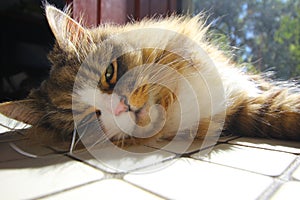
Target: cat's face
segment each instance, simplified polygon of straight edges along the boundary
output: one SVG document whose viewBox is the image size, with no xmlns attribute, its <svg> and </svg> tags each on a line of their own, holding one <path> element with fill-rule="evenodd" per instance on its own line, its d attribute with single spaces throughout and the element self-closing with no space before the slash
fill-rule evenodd
<svg viewBox="0 0 300 200">
<path fill-rule="evenodd" d="M 25 100 L 0 104 L 0 112 L 7 116 L 32 125 L 39 128 L 44 128 L 59 137 L 69 138 L 76 129 L 80 138 L 87 136 L 95 143 L 99 141 L 110 139 L 119 141 L 126 137 L 145 138 L 172 138 L 185 132 L 189 132 L 191 136 L 202 137 L 210 126 L 210 118 L 216 114 L 223 117 L 225 103 L 223 85 L 218 72 L 211 61 L 210 56 L 217 58 L 225 63 L 225 58 L 206 42 L 206 30 L 199 17 L 189 18 L 172 17 L 162 20 L 145 20 L 123 26 L 115 26 L 107 25 L 96 28 L 86 29 L 72 19 L 65 13 L 51 6 L 46 5 L 46 14 L 50 27 L 56 39 L 56 44 L 48 57 L 52 63 L 52 67 L 49 78 L 43 82 L 39 88 L 32 91 Z M 41 131 L 36 131 L 35 136 L 39 139 Z"/>
<path fill-rule="evenodd" d="M 61 134 L 70 134 L 75 127 L 79 130 L 84 129 L 86 125 L 97 124 L 93 127 L 110 138 L 118 139 L 130 136 L 148 138 L 159 132 L 164 127 L 169 107 L 176 102 L 176 84 L 179 78 L 170 73 L 171 68 L 178 72 L 190 64 L 175 53 L 170 52 L 163 48 L 165 44 L 158 40 L 152 44 L 149 40 L 148 29 L 136 34 L 136 28 L 129 29 L 123 28 L 106 28 L 86 29 L 74 21 L 67 15 L 53 7 L 47 5 L 46 10 L 47 19 L 56 39 L 57 43 L 49 57 L 53 65 L 49 79 L 43 82 L 40 88 L 32 91 L 27 100 L 7 103 L 1 106 L 1 112 L 13 118 L 33 125 L 55 130 Z M 175 130 L 178 125 L 175 120 L 172 125 Z M 160 67 L 168 64 L 168 68 Z M 162 38 L 167 36 L 159 36 Z"/>
<path fill-rule="evenodd" d="M 174 56 L 168 52 L 157 49 L 137 49 L 128 42 L 124 45 L 116 44 L 116 38 L 113 37 L 106 40 L 96 46 L 96 50 L 86 57 L 84 62 L 82 63 L 76 76 L 72 93 L 73 103 L 72 107 L 75 121 L 78 126 L 82 125 L 82 120 L 88 115 L 97 116 L 96 125 L 100 124 L 100 128 L 103 133 L 110 138 L 114 137 L 116 139 L 128 136 L 128 135 L 143 138 L 150 137 L 157 133 L 163 128 L 166 118 L 166 111 L 170 105 L 174 103 L 176 96 L 171 90 L 175 88 L 169 88 L 157 83 L 161 79 L 170 79 L 165 72 L 167 69 L 160 68 L 160 73 L 155 65 L 163 65 L 155 62 L 163 62 L 163 59 L 156 59 L 159 58 Z M 149 55 L 155 56 L 155 60 L 149 58 Z M 89 109 L 90 113 L 85 112 Z"/>
<path fill-rule="evenodd" d="M 171 69 L 160 67 L 172 61 L 175 69 L 178 64 L 175 60 L 179 60 L 179 56 L 165 50 L 152 46 L 141 47 L 141 45 L 136 43 L 136 35 L 145 35 L 139 30 L 134 30 L 122 32 L 123 30 L 109 34 L 105 32 L 101 34 L 101 29 L 89 32 L 92 41 L 87 41 L 87 46 L 92 45 L 92 47 L 85 56 L 76 75 L 72 96 L 73 100 L 73 112 L 84 114 L 74 116 L 76 124 L 80 127 L 82 121 L 86 116 L 86 110 L 91 110 L 90 114 L 95 116 L 96 111 L 97 122 L 95 126 L 100 123 L 100 127 L 97 130 L 104 133 L 108 137 L 117 139 L 129 136 L 133 136 L 143 138 L 148 138 L 158 133 L 163 127 L 166 120 L 166 115 L 169 105 L 173 104 L 176 99 L 175 94 L 171 91 L 176 88 L 170 88 L 171 83 L 166 87 L 159 83 L 173 79 L 174 84 L 176 79 L 171 73 L 166 73 Z"/>
</svg>

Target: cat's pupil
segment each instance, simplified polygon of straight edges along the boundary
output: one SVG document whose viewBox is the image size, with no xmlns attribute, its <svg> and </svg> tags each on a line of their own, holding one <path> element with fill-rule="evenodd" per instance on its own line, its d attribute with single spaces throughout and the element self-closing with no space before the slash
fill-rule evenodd
<svg viewBox="0 0 300 200">
<path fill-rule="evenodd" d="M 112 64 L 110 64 L 107 68 L 105 73 L 105 77 L 108 82 L 113 78 L 114 70 L 114 68 Z"/>
<path fill-rule="evenodd" d="M 95 112 L 98 119 L 101 115 L 101 111 L 100 110 L 96 110 Z"/>
</svg>

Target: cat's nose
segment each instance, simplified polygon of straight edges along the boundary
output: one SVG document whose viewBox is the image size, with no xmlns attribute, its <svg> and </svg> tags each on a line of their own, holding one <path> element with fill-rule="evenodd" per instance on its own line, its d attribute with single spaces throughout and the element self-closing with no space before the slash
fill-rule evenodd
<svg viewBox="0 0 300 200">
<path fill-rule="evenodd" d="M 119 102 L 114 110 L 114 115 L 118 116 L 119 115 L 124 112 L 125 112 L 129 111 L 130 107 L 129 108 L 128 102 L 126 97 L 122 96 L 120 99 L 120 102 Z"/>
</svg>

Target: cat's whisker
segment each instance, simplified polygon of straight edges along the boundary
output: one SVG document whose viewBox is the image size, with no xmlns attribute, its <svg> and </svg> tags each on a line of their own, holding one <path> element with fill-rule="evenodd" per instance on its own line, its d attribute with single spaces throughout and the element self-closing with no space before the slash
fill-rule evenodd
<svg viewBox="0 0 300 200">
<path fill-rule="evenodd" d="M 70 147 L 69 152 L 71 155 L 73 152 L 73 150 L 75 147 L 76 134 L 77 132 L 75 127 L 74 126 L 73 135 L 72 133 L 72 138 Z"/>
<path fill-rule="evenodd" d="M 144 61 L 144 66 L 147 66 L 142 69 L 143 68 L 139 68 L 139 70 L 141 70 L 138 74 L 137 72 L 137 76 L 140 77 L 142 76 L 142 78 L 144 74 L 148 74 L 144 72 L 148 71 L 147 70 L 150 63 L 149 62 L 150 58 L 151 58 L 155 51 L 155 48 L 150 54 L 149 56 L 148 54 L 148 56 L 145 62 Z M 138 81 L 138 78 L 137 79 Z"/>
<path fill-rule="evenodd" d="M 80 135 L 75 144 L 75 146 L 77 145 L 79 141 L 83 139 L 87 133 L 87 132 L 89 128 L 89 133 L 91 132 L 95 132 L 95 134 L 103 133 L 103 131 L 101 128 L 101 121 L 99 121 L 97 117 L 96 117 L 94 112 L 90 113 L 84 117 L 82 118 L 84 119 L 88 119 L 84 121 L 80 121 L 78 125 L 77 126 L 77 132 L 81 133 L 77 135 Z M 94 130 L 91 130 L 92 129 Z"/>
<path fill-rule="evenodd" d="M 87 129 L 93 136 L 93 137 L 97 135 L 101 135 L 101 136 L 93 145 L 89 146 L 89 149 L 100 143 L 103 143 L 107 141 L 115 135 L 119 133 L 117 131 L 112 129 L 105 132 L 104 131 L 101 127 L 103 127 L 104 124 L 103 123 L 101 120 L 95 120 L 89 123 L 90 124 L 85 124 L 85 128 L 81 134 L 79 139 L 78 140 L 78 141 L 83 139 L 87 132 Z M 89 136 L 90 135 L 86 136 L 89 137 Z M 89 129 L 91 130 L 88 130 Z M 87 139 L 88 141 L 88 138 Z"/>
<path fill-rule="evenodd" d="M 81 133 L 79 134 L 78 133 L 78 129 L 75 129 L 74 128 L 74 132 L 76 130 L 77 135 L 79 135 L 78 139 L 76 141 L 74 145 L 74 149 L 77 145 L 82 139 L 86 133 L 87 127 L 87 125 L 84 130 L 79 132 Z"/>
<path fill-rule="evenodd" d="M 146 61 L 144 62 L 147 64 L 148 64 L 151 57 L 156 53 L 158 52 L 156 51 L 161 49 L 158 47 L 156 47 L 152 49 L 152 51 L 148 56 Z"/>
<path fill-rule="evenodd" d="M 17 127 L 12 128 L 1 123 L 0 122 L 0 126 L 4 127 L 5 128 L 11 130 L 9 131 L 13 131 L 23 136 L 24 136 L 26 135 L 17 129 L 15 128 Z"/>
<path fill-rule="evenodd" d="M 146 68 L 143 72 L 143 74 L 141 73 L 140 72 L 140 76 L 144 77 L 144 73 L 145 74 L 151 74 L 151 77 L 156 76 L 154 75 L 159 74 L 162 70 L 166 70 L 164 69 L 166 68 L 162 67 L 158 70 L 157 69 L 155 66 L 156 63 L 151 63 L 153 64 L 148 64 Z M 150 72 L 148 72 L 146 73 L 146 70 Z M 152 74 L 153 71 L 155 74 Z"/>
<path fill-rule="evenodd" d="M 55 111 L 51 111 L 45 114 L 37 121 L 36 126 L 39 126 L 41 122 L 42 123 L 46 118 L 46 117 L 50 116 L 50 115 L 58 112 Z"/>
<path fill-rule="evenodd" d="M 99 144 L 103 144 L 108 141 L 112 138 L 117 134 L 119 133 L 119 130 L 114 130 L 112 129 L 110 130 L 105 133 L 101 134 L 101 138 L 100 136 L 99 139 L 90 146 L 89 145 L 88 150 L 90 150 L 94 147 Z"/>
<path fill-rule="evenodd" d="M 202 16 L 188 17 L 168 17 L 156 20 L 150 19 L 138 23 L 121 26 L 106 25 L 99 28 L 84 28 L 81 24 L 74 21 L 69 15 L 58 10 L 54 6 L 46 5 L 46 16 L 52 31 L 56 39 L 56 45 L 48 56 L 53 66 L 49 76 L 40 87 L 32 91 L 25 100 L 0 104 L 0 112 L 9 117 L 33 125 L 33 133 L 28 135 L 42 140 L 40 128 L 58 138 L 72 138 L 70 148 L 71 154 L 80 141 L 89 149 L 109 141 L 118 142 L 122 147 L 133 134 L 126 134 L 115 124 L 114 117 L 119 117 L 121 124 L 125 126 L 126 130 L 135 130 L 135 125 L 129 122 L 129 118 L 123 113 L 141 107 L 140 112 L 125 113 L 134 116 L 136 123 L 145 124 L 149 119 L 149 115 L 153 123 L 140 131 L 151 132 L 158 123 L 162 117 L 166 117 L 166 130 L 159 137 L 169 137 L 176 127 L 171 127 L 182 118 L 188 116 L 184 121 L 184 127 L 189 127 L 198 121 L 189 111 L 197 112 L 194 106 L 199 105 L 200 114 L 205 125 L 207 118 L 219 117 L 219 113 L 225 112 L 226 128 L 233 133 L 247 136 L 258 135 L 266 137 L 270 136 L 283 139 L 294 139 L 300 140 L 299 131 L 300 107 L 299 88 L 288 82 L 281 82 L 271 81 L 262 75 L 252 75 L 239 69 L 229 56 L 210 40 L 207 33 L 208 29 Z M 159 103 L 164 109 L 172 108 L 171 112 L 166 112 L 167 116 L 151 115 L 150 108 L 155 103 Z M 119 96 L 123 95 L 128 97 L 127 101 L 119 98 L 111 94 L 115 92 Z M 216 98 L 217 106 L 211 109 L 213 105 L 211 97 Z M 120 53 L 123 53 L 114 61 L 108 61 Z M 95 103 L 101 112 L 94 112 Z M 126 41 L 116 37 L 123 34 Z M 210 96 L 213 92 L 219 93 L 215 96 Z M 192 102 L 195 93 L 196 103 Z M 225 102 L 224 108 L 219 106 Z M 178 114 L 179 109 L 179 105 L 182 113 Z M 192 95 L 189 89 L 194 90 Z M 129 106 L 123 106 L 128 102 Z M 217 91 L 206 91 L 210 89 Z M 156 27 L 161 27 L 159 31 Z"/>
<path fill-rule="evenodd" d="M 163 60 L 160 60 L 157 64 L 166 66 L 168 67 L 162 67 L 157 71 L 154 72 L 156 73 L 151 76 L 154 77 L 158 74 L 163 70 L 165 70 L 171 68 L 174 70 L 181 70 L 185 68 L 187 68 L 193 65 L 190 62 L 189 65 L 182 65 L 184 66 L 180 68 L 176 68 L 176 66 L 172 67 L 172 66 L 175 62 L 178 66 L 181 62 L 186 62 L 186 60 L 181 60 L 183 59 L 179 58 L 174 60 L 171 62 L 167 63 L 163 63 L 162 64 Z M 156 70 L 156 68 L 151 69 L 154 70 Z M 164 58 L 165 60 L 165 57 Z"/>
<path fill-rule="evenodd" d="M 186 80 L 188 78 L 194 77 L 198 75 L 196 74 L 190 74 L 192 75 L 187 76 L 189 75 L 185 75 L 183 78 L 182 76 L 178 78 L 179 77 L 174 78 L 173 76 L 169 75 L 171 77 L 165 77 L 158 79 L 156 78 L 158 77 L 154 77 L 153 76 L 152 81 L 155 82 L 165 85 L 170 86 L 171 83 L 178 83 L 178 81 L 182 80 Z"/>
<path fill-rule="evenodd" d="M 161 55 L 160 59 L 156 59 L 159 61 L 162 61 L 168 58 L 177 54 L 179 54 L 180 56 L 181 52 L 183 52 L 187 50 L 187 49 L 180 48 L 180 51 L 177 50 L 179 49 L 174 49 L 170 51 L 171 52 L 166 55 Z M 189 60 L 181 57 L 180 57 L 176 59 L 173 59 L 175 60 L 166 64 L 172 64 L 172 62 L 175 62 L 179 60 L 183 61 L 187 61 Z M 156 63 L 160 64 L 159 62 Z"/>
<path fill-rule="evenodd" d="M 146 73 L 148 69 L 151 69 L 152 71 L 153 66 L 152 68 L 153 63 L 154 65 L 155 63 L 156 60 L 155 60 L 151 62 L 149 62 L 150 58 L 153 57 L 154 54 L 158 53 L 157 50 L 162 51 L 162 47 L 154 47 L 156 48 L 152 49 L 152 51 L 145 62 L 146 67 L 142 70 L 144 71 L 140 71 L 142 72 L 138 74 L 140 75 L 145 74 L 149 74 L 147 73 Z M 161 57 L 164 55 L 162 54 L 163 55 L 158 55 Z"/>
</svg>

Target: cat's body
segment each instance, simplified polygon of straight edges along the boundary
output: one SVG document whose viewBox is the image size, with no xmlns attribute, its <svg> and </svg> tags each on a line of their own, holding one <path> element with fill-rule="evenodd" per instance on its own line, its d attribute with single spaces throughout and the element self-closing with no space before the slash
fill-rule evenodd
<svg viewBox="0 0 300 200">
<path fill-rule="evenodd" d="M 33 125 L 34 128 L 42 128 L 47 130 L 51 136 L 58 139 L 67 138 L 73 133 L 74 125 L 79 130 L 87 125 L 97 123 L 92 131 L 97 131 L 113 140 L 122 140 L 129 137 L 144 139 L 152 138 L 156 139 L 169 139 L 175 137 L 177 133 L 191 135 L 198 138 L 202 138 L 208 134 L 215 134 L 223 129 L 227 132 L 247 136 L 270 137 L 284 139 L 300 140 L 300 94 L 294 94 L 287 88 L 278 88 L 264 81 L 261 77 L 244 74 L 216 47 L 211 45 L 207 37 L 208 33 L 199 16 L 193 18 L 173 16 L 165 19 L 155 20 L 145 20 L 122 26 L 107 25 L 91 29 L 86 29 L 74 21 L 66 14 L 47 4 L 46 9 L 47 19 L 58 43 L 48 57 L 53 65 L 49 78 L 37 89 L 32 91 L 26 100 L 6 103 L 0 105 L 0 112 L 10 117 Z M 35 131 L 34 138 L 38 139 L 46 137 Z"/>
</svg>

